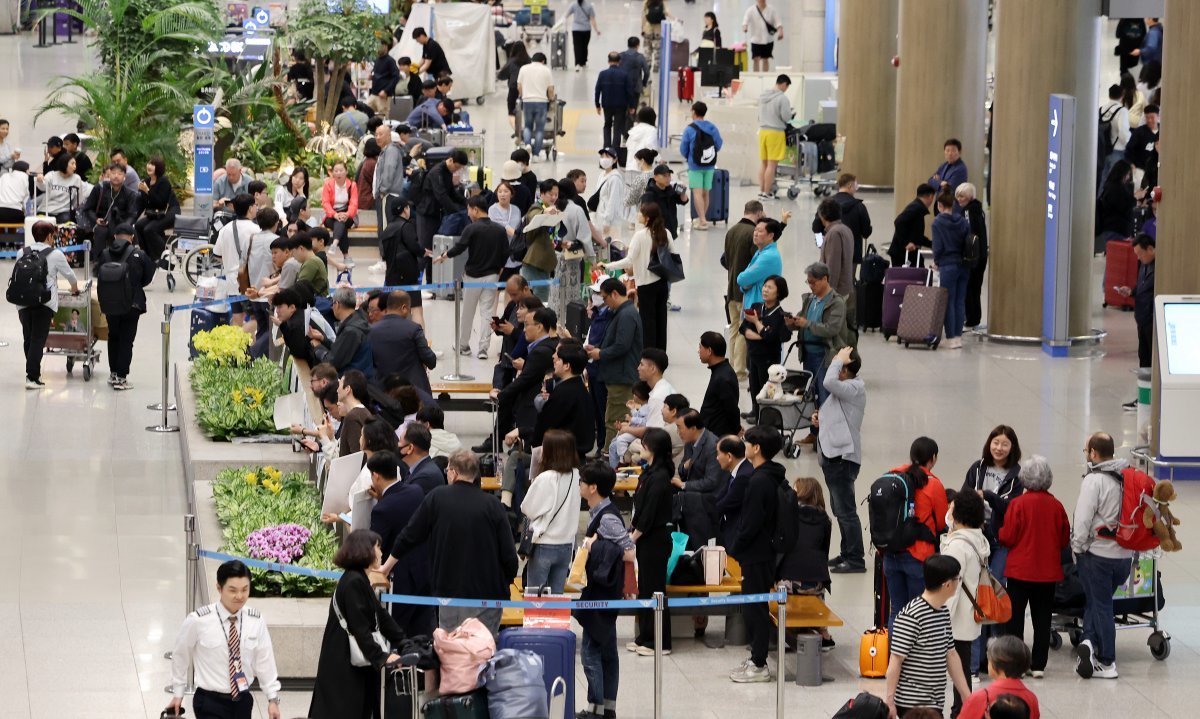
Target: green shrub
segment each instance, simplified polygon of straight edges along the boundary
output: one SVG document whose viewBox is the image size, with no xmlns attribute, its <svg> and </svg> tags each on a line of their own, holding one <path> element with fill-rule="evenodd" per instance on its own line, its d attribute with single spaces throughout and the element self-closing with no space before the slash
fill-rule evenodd
<svg viewBox="0 0 1200 719">
<path fill-rule="evenodd" d="M 203 433 L 217 439 L 228 439 L 234 437 L 276 432 L 273 416 L 274 401 L 286 392 L 283 374 L 277 364 L 264 357 L 235 365 L 221 364 L 215 359 L 202 356 L 194 360 L 190 375 L 190 380 L 196 399 L 195 416 Z"/>
</svg>

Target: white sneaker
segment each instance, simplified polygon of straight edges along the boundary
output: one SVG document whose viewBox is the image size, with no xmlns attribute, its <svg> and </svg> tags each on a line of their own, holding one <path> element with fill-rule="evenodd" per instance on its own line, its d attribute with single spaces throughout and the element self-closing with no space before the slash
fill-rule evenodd
<svg viewBox="0 0 1200 719">
<path fill-rule="evenodd" d="M 1093 678 L 1111 679 L 1119 678 L 1115 661 L 1110 665 L 1106 665 L 1098 663 L 1094 664 Z"/>
<path fill-rule="evenodd" d="M 1076 672 L 1081 678 L 1090 679 L 1097 669 L 1094 659 L 1094 648 L 1090 640 L 1085 639 L 1076 647 L 1077 661 Z"/>
<path fill-rule="evenodd" d="M 636 652 L 640 645 L 637 644 L 637 642 L 628 642 L 625 646 L 625 650 L 632 652 Z"/>
<path fill-rule="evenodd" d="M 1046 673 L 1042 670 L 1032 670 L 1028 673 L 1030 677 L 1036 679 L 1043 679 Z"/>
<path fill-rule="evenodd" d="M 370 271 L 375 272 L 386 272 L 386 263 L 381 260 L 369 266 Z"/>
<path fill-rule="evenodd" d="M 736 683 L 746 683 L 769 682 L 774 679 L 767 666 L 758 667 L 751 663 L 739 671 L 735 672 L 730 675 L 730 679 Z"/>
<path fill-rule="evenodd" d="M 655 656 L 655 647 L 637 646 L 636 653 L 640 656 Z M 671 654 L 673 650 L 667 649 L 662 649 L 662 656 L 667 656 Z"/>
<path fill-rule="evenodd" d="M 753 665 L 751 658 L 747 658 L 730 672 L 731 675 L 742 671 L 748 667 Z"/>
<path fill-rule="evenodd" d="M 38 380 L 32 380 L 27 378 L 25 382 L 25 389 L 30 390 L 38 390 L 43 389 L 47 386 L 44 383 Z"/>
</svg>

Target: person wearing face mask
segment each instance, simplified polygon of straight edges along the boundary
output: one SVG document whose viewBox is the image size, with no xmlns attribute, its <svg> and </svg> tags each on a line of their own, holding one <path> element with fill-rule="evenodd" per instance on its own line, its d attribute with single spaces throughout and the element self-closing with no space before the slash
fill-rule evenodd
<svg viewBox="0 0 1200 719">
<path fill-rule="evenodd" d="M 589 209 L 592 210 L 594 222 L 599 228 L 602 235 L 606 238 L 610 238 L 613 232 L 620 229 L 626 217 L 625 200 L 626 188 L 617 161 L 617 152 L 609 146 L 599 151 L 599 166 L 602 171 L 597 190 L 588 201 Z"/>
</svg>

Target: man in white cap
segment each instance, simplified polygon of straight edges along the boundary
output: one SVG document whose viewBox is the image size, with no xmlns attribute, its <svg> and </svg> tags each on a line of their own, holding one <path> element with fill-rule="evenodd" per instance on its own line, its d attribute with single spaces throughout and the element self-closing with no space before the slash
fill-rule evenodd
<svg viewBox="0 0 1200 719">
<path fill-rule="evenodd" d="M 504 162 L 501 170 L 500 179 L 509 183 L 513 193 L 512 202 L 521 212 L 522 216 L 527 214 L 534 201 L 534 197 L 520 180 L 523 173 L 523 169 L 520 163 L 511 159 Z"/>
</svg>

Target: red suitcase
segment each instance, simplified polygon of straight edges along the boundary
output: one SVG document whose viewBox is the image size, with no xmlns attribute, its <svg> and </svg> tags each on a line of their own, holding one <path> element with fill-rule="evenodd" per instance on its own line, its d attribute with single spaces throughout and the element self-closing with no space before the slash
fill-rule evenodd
<svg viewBox="0 0 1200 719">
<path fill-rule="evenodd" d="M 695 77 L 695 72 L 693 68 L 689 67 L 681 67 L 678 71 L 678 77 L 677 92 L 679 101 L 685 101 L 690 102 L 694 100 Z"/>
<path fill-rule="evenodd" d="M 1103 306 L 1129 311 L 1134 308 L 1134 299 L 1132 295 L 1126 297 L 1117 292 L 1115 288 L 1119 286 L 1133 289 L 1137 283 L 1138 263 L 1131 239 L 1109 240 L 1105 248 L 1105 266 L 1103 296 Z"/>
</svg>

